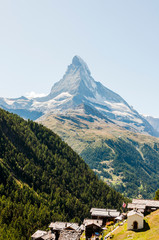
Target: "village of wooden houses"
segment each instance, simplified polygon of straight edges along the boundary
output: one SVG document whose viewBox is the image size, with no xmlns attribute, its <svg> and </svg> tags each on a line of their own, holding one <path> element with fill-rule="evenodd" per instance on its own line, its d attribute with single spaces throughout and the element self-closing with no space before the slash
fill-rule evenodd
<svg viewBox="0 0 159 240">
<path fill-rule="evenodd" d="M 159 200 L 132 199 L 132 203 L 128 203 L 127 208 L 125 203 L 123 203 L 123 208 L 128 209 L 121 213 L 121 212 L 116 209 L 111 209 L 93 208 L 90 210 L 91 218 L 89 219 L 84 219 L 83 223 L 80 226 L 78 223 L 64 222 L 51 222 L 48 228 L 51 230 L 47 231 L 37 230 L 31 237 L 32 240 L 85 240 L 83 239 L 90 240 L 107 240 L 112 238 L 112 234 L 118 227 L 124 225 L 122 224 L 127 224 L 127 231 L 131 230 L 136 231 L 140 230 L 141 232 L 144 227 L 144 217 L 153 212 L 159 209 Z M 112 226 L 111 231 L 107 233 L 107 230 L 110 225 Z"/>
</svg>

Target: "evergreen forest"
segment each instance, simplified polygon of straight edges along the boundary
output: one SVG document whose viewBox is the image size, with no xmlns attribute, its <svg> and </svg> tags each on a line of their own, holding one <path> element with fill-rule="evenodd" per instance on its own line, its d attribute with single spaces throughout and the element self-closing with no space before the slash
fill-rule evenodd
<svg viewBox="0 0 159 240">
<path fill-rule="evenodd" d="M 17 240 L 23 240 L 30 239 L 30 237 L 37 229 L 46 230 L 50 222 L 59 220 L 63 221 L 82 222 L 85 217 L 89 217 L 90 207 L 113 208 L 121 209 L 122 202 L 127 200 L 120 194 L 100 180 L 98 178 L 79 155 L 72 150 L 60 137 L 45 127 L 30 120 L 26 121 L 16 115 L 0 109 L 0 240 L 8 239 Z"/>
</svg>

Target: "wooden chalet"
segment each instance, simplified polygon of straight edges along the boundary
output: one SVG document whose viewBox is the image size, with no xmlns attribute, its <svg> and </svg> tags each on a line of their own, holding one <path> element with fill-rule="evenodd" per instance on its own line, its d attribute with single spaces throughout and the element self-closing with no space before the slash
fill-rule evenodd
<svg viewBox="0 0 159 240">
<path fill-rule="evenodd" d="M 116 218 L 120 216 L 120 212 L 115 209 L 106 209 L 96 208 L 92 208 L 90 211 L 92 218 L 93 219 L 99 219 L 103 221 L 103 225 L 107 224 L 106 223 L 106 222 L 111 221 L 115 221 L 115 217 Z"/>
<path fill-rule="evenodd" d="M 83 223 L 85 227 L 85 233 L 86 239 L 92 239 L 93 236 L 93 239 L 99 239 L 99 236 L 101 232 L 101 228 L 103 223 L 103 220 L 97 219 L 85 219 Z"/>
<path fill-rule="evenodd" d="M 132 203 L 128 203 L 128 210 L 132 210 L 136 209 L 138 210 L 145 215 L 146 215 L 158 209 L 159 209 L 159 200 L 155 200 L 141 199 L 134 199 L 133 198 Z"/>
<path fill-rule="evenodd" d="M 58 222 L 53 222 L 49 225 L 49 229 L 50 228 L 52 233 L 54 233 L 56 238 L 55 238 L 56 240 L 59 239 L 60 235 L 61 232 L 63 231 L 67 231 L 68 234 L 68 231 L 77 231 L 75 232 L 81 231 L 79 226 L 78 223 L 61 222 L 56 221 Z"/>
<path fill-rule="evenodd" d="M 97 219 L 84 219 L 83 223 L 84 227 L 85 230 L 86 226 L 90 225 L 91 224 L 96 224 L 100 226 L 101 228 L 103 224 L 103 220 Z"/>
</svg>

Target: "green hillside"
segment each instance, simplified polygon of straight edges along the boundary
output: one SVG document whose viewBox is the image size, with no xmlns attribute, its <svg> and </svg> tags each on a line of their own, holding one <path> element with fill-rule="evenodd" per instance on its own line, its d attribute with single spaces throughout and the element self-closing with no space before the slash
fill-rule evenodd
<svg viewBox="0 0 159 240">
<path fill-rule="evenodd" d="M 145 217 L 145 226 L 143 230 L 135 231 L 127 231 L 127 223 L 126 223 L 122 226 L 117 229 L 112 235 L 112 239 L 115 240 L 125 240 L 129 239 L 138 240 L 155 240 L 159 239 L 159 210 L 156 211 Z"/>
<path fill-rule="evenodd" d="M 24 240 L 28 239 L 35 230 L 39 229 L 46 229 L 49 223 L 54 220 L 71 221 L 82 221 L 84 217 L 88 217 L 90 208 L 93 207 L 112 207 L 120 209 L 123 201 L 123 196 L 109 187 L 97 178 L 93 172 L 77 154 L 52 131 L 31 121 L 26 121 L 16 115 L 12 114 L 0 109 L 0 199 L 0 239 Z"/>
<path fill-rule="evenodd" d="M 120 192 L 131 198 L 139 197 L 146 198 L 153 198 L 155 192 L 159 187 L 159 139 L 154 137 L 128 131 L 114 124 L 107 123 L 103 120 L 86 115 L 79 115 L 71 112 L 67 115 L 61 114 L 56 115 L 50 114 L 38 120 L 42 123 L 60 135 L 76 152 L 80 154 L 85 161 L 96 174 L 103 180 Z"/>
</svg>

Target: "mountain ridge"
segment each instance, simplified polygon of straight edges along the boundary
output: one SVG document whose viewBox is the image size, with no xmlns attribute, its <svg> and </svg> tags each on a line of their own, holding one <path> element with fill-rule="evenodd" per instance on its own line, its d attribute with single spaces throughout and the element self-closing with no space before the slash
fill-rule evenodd
<svg viewBox="0 0 159 240">
<path fill-rule="evenodd" d="M 42 113 L 44 115 L 50 112 L 66 112 L 70 110 L 78 109 L 82 104 L 86 105 L 95 112 L 103 119 L 104 117 L 108 121 L 114 122 L 114 123 L 132 131 L 139 132 L 152 135 L 153 136 L 159 136 L 159 133 L 155 131 L 153 127 L 149 123 L 146 119 L 145 119 L 124 100 L 121 96 L 102 85 L 100 82 L 96 82 L 91 75 L 91 73 L 86 63 L 78 56 L 74 56 L 71 63 L 68 67 L 62 79 L 53 85 L 49 94 L 44 97 L 28 99 L 23 97 L 15 99 L 8 99 L 0 98 L 0 105 L 10 111 L 14 110 L 15 113 L 18 110 L 24 110 L 28 111 L 28 116 L 30 112 L 30 117 L 32 120 L 32 112 L 34 111 Z"/>
</svg>

